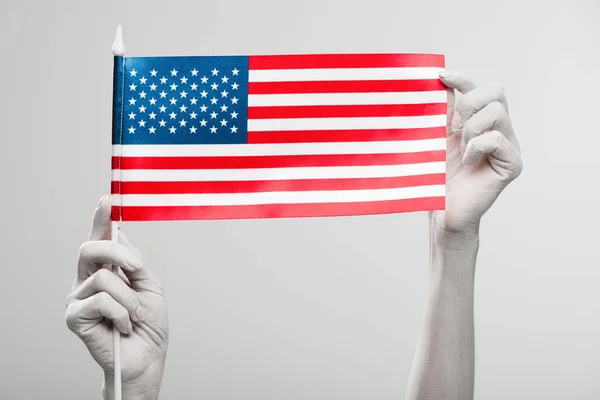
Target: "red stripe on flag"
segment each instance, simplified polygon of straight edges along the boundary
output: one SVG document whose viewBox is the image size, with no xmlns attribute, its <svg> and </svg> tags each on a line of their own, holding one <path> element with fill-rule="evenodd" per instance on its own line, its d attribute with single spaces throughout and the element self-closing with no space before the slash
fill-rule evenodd
<svg viewBox="0 0 600 400">
<path fill-rule="evenodd" d="M 445 197 L 429 197 L 423 198 L 386 201 L 346 203 L 292 204 L 238 206 L 171 206 L 149 207 L 125 206 L 121 208 L 122 221 L 140 221 L 199 220 L 232 219 L 283 218 L 342 216 L 350 216 L 407 212 L 429 210 L 444 209 L 445 203 Z M 113 206 L 113 218 L 118 215 L 119 206 Z"/>
<path fill-rule="evenodd" d="M 344 154 L 306 155 L 276 156 L 227 156 L 215 157 L 211 156 L 201 157 L 121 157 L 121 170 L 144 169 L 156 170 L 211 169 L 243 169 L 266 168 L 315 167 L 350 166 L 393 165 L 445 161 L 445 150 L 408 153 L 374 154 Z"/>
<path fill-rule="evenodd" d="M 249 56 L 249 70 L 278 69 L 303 69 L 326 68 L 371 68 L 394 67 L 439 67 L 443 68 L 445 64 L 443 55 L 425 54 L 321 54 L 317 55 L 277 55 Z"/>
<path fill-rule="evenodd" d="M 121 219 L 121 217 L 120 212 L 122 211 L 122 207 L 117 206 L 113 205 L 111 208 L 111 220 L 114 221 L 120 221 Z"/>
<path fill-rule="evenodd" d="M 121 182 L 119 181 L 111 181 L 111 194 L 117 194 L 121 193 Z M 114 162 L 113 164 L 113 170 L 114 168 Z"/>
<path fill-rule="evenodd" d="M 424 80 L 392 80 L 370 81 L 319 81 L 291 82 L 249 82 L 248 94 L 297 94 L 320 93 L 361 93 L 384 92 L 409 92 L 432 91 L 446 90 L 446 88 L 439 79 L 428 79 Z"/>
<path fill-rule="evenodd" d="M 215 193 L 246 193 L 269 192 L 300 191 L 347 190 L 364 190 L 396 188 L 445 184 L 445 174 L 433 174 L 401 177 L 379 178 L 316 179 L 282 180 L 250 181 L 170 182 L 121 182 L 120 188 L 117 182 L 113 182 L 113 194 L 192 194 Z"/>
<path fill-rule="evenodd" d="M 414 116 L 437 115 L 446 114 L 447 106 L 445 103 L 432 103 L 428 104 L 380 105 L 360 105 L 320 106 L 280 106 L 248 107 L 248 119 L 267 119 L 290 118 L 326 118 L 377 117 L 400 116 Z"/>
<path fill-rule="evenodd" d="M 248 132 L 247 140 L 249 144 L 290 143 L 340 142 L 354 142 L 387 141 L 418 140 L 446 138 L 446 127 L 434 127 L 432 128 L 400 129 L 348 130 L 325 130 L 303 131 L 252 131 Z"/>
</svg>

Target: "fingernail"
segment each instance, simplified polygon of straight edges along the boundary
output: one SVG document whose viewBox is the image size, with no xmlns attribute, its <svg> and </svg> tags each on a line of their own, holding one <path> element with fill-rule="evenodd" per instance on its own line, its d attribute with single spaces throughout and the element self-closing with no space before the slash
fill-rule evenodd
<svg viewBox="0 0 600 400">
<path fill-rule="evenodd" d="M 125 262 L 126 260 L 127 265 L 134 269 L 140 269 L 142 266 L 142 261 L 136 256 L 132 253 L 127 253 Z"/>
<path fill-rule="evenodd" d="M 97 205 L 97 208 L 100 207 L 100 206 L 106 197 L 108 195 L 104 194 L 100 199 Z"/>
<path fill-rule="evenodd" d="M 442 78 L 447 79 L 451 78 L 454 76 L 454 72 L 446 70 L 443 70 L 439 72 L 439 76 Z"/>
</svg>

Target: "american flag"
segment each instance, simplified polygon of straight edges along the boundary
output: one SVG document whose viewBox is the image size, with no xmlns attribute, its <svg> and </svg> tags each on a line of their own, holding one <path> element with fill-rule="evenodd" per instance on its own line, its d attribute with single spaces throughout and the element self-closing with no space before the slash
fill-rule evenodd
<svg viewBox="0 0 600 400">
<path fill-rule="evenodd" d="M 187 57 L 117 57 L 115 65 L 115 100 L 113 128 L 112 191 L 115 201 L 112 219 L 122 221 L 270 218 L 360 215 L 443 209 L 445 205 L 446 91 L 437 74 L 444 66 L 444 57 L 440 55 L 412 54 L 364 54 L 360 55 L 310 55 Z"/>
</svg>

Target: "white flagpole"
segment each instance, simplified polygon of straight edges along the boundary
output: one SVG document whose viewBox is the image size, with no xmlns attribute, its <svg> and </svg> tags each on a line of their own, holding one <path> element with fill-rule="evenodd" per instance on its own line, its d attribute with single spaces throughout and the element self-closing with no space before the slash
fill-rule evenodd
<svg viewBox="0 0 600 400">
<path fill-rule="evenodd" d="M 122 400 L 121 360 L 120 331 L 113 326 L 113 359 L 114 381 L 114 400 Z M 118 25 L 112 49 L 113 56 L 124 56 L 125 52 L 125 47 L 123 42 L 122 29 L 121 25 Z M 111 221 L 111 240 L 114 242 L 118 242 L 118 221 Z M 119 267 L 113 264 L 112 269 L 113 274 L 119 275 Z M 115 179 L 117 177 L 113 177 L 113 182 Z"/>
</svg>

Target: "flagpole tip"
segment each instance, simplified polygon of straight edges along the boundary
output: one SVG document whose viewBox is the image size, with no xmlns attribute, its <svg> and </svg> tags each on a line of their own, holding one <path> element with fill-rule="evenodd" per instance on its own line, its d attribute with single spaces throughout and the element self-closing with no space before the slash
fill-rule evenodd
<svg viewBox="0 0 600 400">
<path fill-rule="evenodd" d="M 118 24 L 117 28 L 114 42 L 112 47 L 112 51 L 113 55 L 118 56 L 123 56 L 125 53 L 125 47 L 123 41 L 122 26 Z"/>
</svg>

